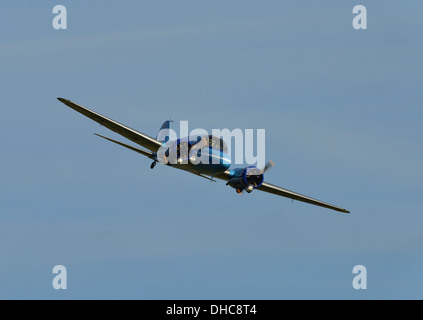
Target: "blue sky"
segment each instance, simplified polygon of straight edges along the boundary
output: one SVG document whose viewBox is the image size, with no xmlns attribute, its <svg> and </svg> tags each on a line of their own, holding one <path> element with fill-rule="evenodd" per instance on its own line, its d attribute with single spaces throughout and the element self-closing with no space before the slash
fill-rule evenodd
<svg viewBox="0 0 423 320">
<path fill-rule="evenodd" d="M 423 94 L 421 88 L 423 26 L 421 20 L 422 2 L 325 1 L 302 3 L 295 1 L 201 1 L 124 1 L 114 4 L 97 1 L 14 1 L 0 4 L 1 144 L 0 298 L 73 299 L 294 299 L 419 299 L 423 298 L 422 213 L 421 126 Z M 116 139 L 115 134 L 58 103 L 58 95 L 77 102 L 150 135 L 155 135 L 164 119 L 188 120 L 194 128 L 266 128 L 266 157 L 277 165 L 266 176 L 267 181 L 352 210 L 352 215 L 343 215 L 321 208 L 258 192 L 241 197 L 222 182 L 214 183 L 162 166 L 149 170 L 150 160 L 93 136 L 93 131 Z M 352 28 L 352 7 L 363 3 L 368 9 L 368 31 L 357 31 Z M 68 290 L 59 292 L 51 287 L 53 265 L 64 264 L 68 271 Z M 58 3 L 68 7 L 68 30 L 57 31 L 52 28 L 52 7 Z M 366 265 L 368 272 L 368 291 L 355 291 L 352 287 L 354 265 Z"/>
</svg>

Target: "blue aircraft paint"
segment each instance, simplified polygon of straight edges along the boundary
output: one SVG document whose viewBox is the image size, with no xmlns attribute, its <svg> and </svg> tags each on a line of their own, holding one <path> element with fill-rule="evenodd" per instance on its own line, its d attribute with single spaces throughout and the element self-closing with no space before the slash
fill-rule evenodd
<svg viewBox="0 0 423 320">
<path fill-rule="evenodd" d="M 208 160 L 195 165 L 199 171 L 207 173 L 217 173 L 226 171 L 231 165 L 230 155 L 221 151 L 210 147 L 205 148 L 201 149 L 201 153 L 202 159 Z M 216 161 L 217 158 L 220 161 Z"/>
</svg>

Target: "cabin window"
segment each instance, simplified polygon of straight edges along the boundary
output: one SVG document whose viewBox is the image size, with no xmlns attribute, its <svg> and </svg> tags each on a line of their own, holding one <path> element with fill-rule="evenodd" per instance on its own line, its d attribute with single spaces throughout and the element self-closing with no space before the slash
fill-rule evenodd
<svg viewBox="0 0 423 320">
<path fill-rule="evenodd" d="M 211 148 L 222 151 L 222 152 L 227 153 L 228 151 L 228 149 L 226 143 L 221 139 L 215 136 L 211 136 L 211 134 L 208 138 L 208 143 Z"/>
</svg>

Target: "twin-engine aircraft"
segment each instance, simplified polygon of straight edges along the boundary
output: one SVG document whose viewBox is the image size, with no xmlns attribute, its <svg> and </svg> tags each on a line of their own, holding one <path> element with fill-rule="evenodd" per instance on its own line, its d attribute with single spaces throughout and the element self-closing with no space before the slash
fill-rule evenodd
<svg viewBox="0 0 423 320">
<path fill-rule="evenodd" d="M 323 207 L 344 213 L 350 213 L 348 210 L 314 199 L 268 183 L 264 181 L 264 173 L 274 165 L 271 161 L 262 169 L 252 166 L 234 169 L 229 169 L 231 162 L 226 144 L 221 138 L 210 135 L 205 135 L 197 140 L 193 141 L 188 138 L 173 140 L 168 140 L 163 130 L 169 129 L 169 120 L 164 123 L 155 139 L 128 127 L 66 99 L 58 98 L 58 100 L 69 107 L 109 129 L 132 141 L 145 149 L 141 149 L 97 134 L 96 135 L 143 155 L 153 160 L 151 167 L 152 170 L 157 163 L 164 163 L 172 167 L 190 172 L 196 175 L 212 180 L 215 178 L 226 181 L 226 184 L 235 189 L 237 193 L 241 194 L 245 191 L 250 194 L 255 189 L 296 200 Z M 176 161 L 169 161 L 168 157 L 170 157 L 169 150 L 176 156 Z M 200 158 L 197 157 L 201 154 Z"/>
</svg>

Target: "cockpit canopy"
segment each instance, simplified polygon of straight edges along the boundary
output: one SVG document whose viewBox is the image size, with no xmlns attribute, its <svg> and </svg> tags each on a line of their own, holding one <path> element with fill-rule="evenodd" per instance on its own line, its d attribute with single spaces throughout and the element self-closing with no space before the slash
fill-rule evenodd
<svg viewBox="0 0 423 320">
<path fill-rule="evenodd" d="M 228 153 L 228 149 L 227 145 L 224 141 L 224 140 L 216 136 L 211 135 L 207 135 L 209 136 L 198 137 L 196 141 L 198 144 L 201 140 L 205 143 L 201 146 L 201 148 L 205 147 L 209 147 L 216 150 L 219 150 L 225 153 Z"/>
<path fill-rule="evenodd" d="M 210 135 L 207 137 L 209 146 L 210 147 L 213 149 L 219 150 L 225 153 L 229 152 L 228 151 L 228 148 L 226 143 L 221 138 L 211 135 Z"/>
</svg>

